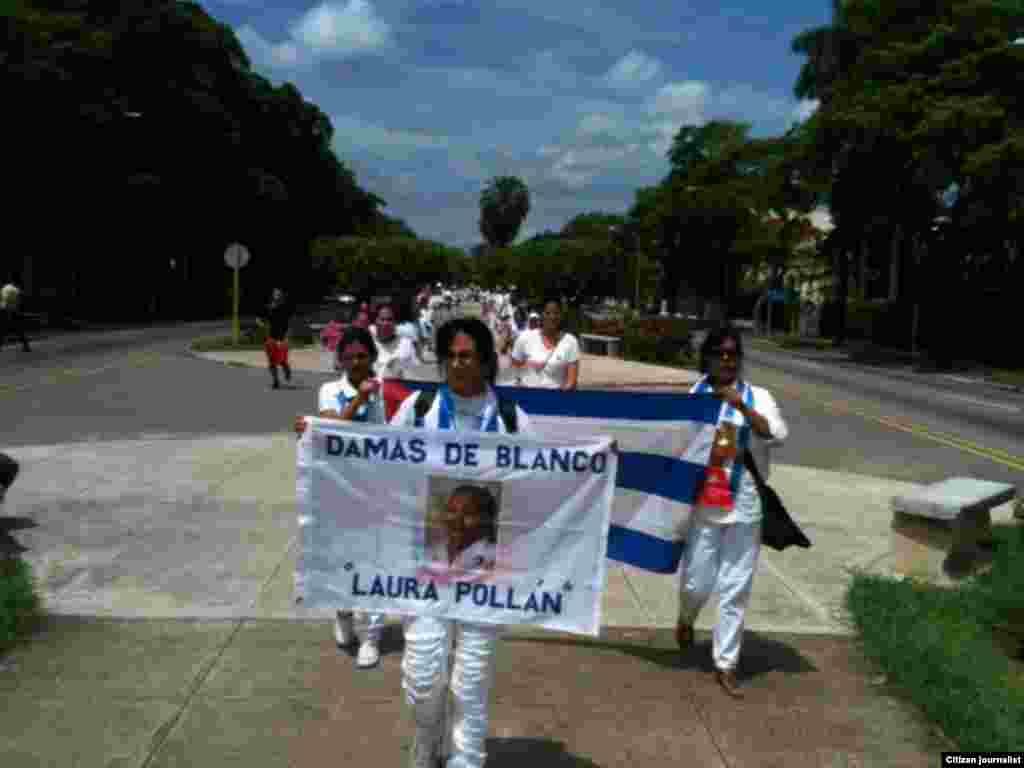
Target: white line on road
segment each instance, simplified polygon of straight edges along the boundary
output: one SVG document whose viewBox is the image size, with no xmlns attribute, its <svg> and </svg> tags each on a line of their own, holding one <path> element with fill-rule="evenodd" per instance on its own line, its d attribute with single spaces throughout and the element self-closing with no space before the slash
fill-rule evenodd
<svg viewBox="0 0 1024 768">
<path fill-rule="evenodd" d="M 938 396 L 944 399 L 952 399 L 964 401 L 992 408 L 1000 409 L 1012 412 L 1021 412 L 1021 407 L 979 399 L 966 396 L 946 393 L 943 393 Z"/>
</svg>

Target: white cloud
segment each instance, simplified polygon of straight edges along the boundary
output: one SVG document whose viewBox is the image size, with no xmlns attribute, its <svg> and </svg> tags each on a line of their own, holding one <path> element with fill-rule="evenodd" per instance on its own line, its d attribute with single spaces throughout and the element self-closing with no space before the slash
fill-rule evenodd
<svg viewBox="0 0 1024 768">
<path fill-rule="evenodd" d="M 278 43 L 272 43 L 253 27 L 246 25 L 236 30 L 236 34 L 257 70 L 310 70 L 317 57 L 341 57 L 375 52 L 391 46 L 393 42 L 390 26 L 375 15 L 372 7 L 367 0 L 348 0 L 347 4 L 327 2 L 314 7 L 301 16 L 290 28 L 290 38 Z"/>
<path fill-rule="evenodd" d="M 658 115 L 669 115 L 675 118 L 684 119 L 692 118 L 690 122 L 700 122 L 703 118 L 705 105 L 708 99 L 709 87 L 706 83 L 698 81 L 685 81 L 666 84 L 657 91 L 649 107 L 649 112 Z"/>
<path fill-rule="evenodd" d="M 393 41 L 390 26 L 376 15 L 372 5 L 366 0 L 349 0 L 346 4 L 327 2 L 310 9 L 293 25 L 291 32 L 293 38 L 318 54 L 326 56 L 343 56 L 376 51 L 390 46 Z"/>
<path fill-rule="evenodd" d="M 578 127 L 578 133 L 582 135 L 609 134 L 616 134 L 620 128 L 620 124 L 618 120 L 605 113 L 591 113 L 582 118 Z"/>
<path fill-rule="evenodd" d="M 811 117 L 817 110 L 819 106 L 819 100 L 815 99 L 811 100 L 805 100 L 800 101 L 794 109 L 792 116 L 794 120 L 802 122 Z"/>
<path fill-rule="evenodd" d="M 580 146 L 567 149 L 551 168 L 550 175 L 573 189 L 578 189 L 586 185 L 596 176 L 608 169 L 638 148 L 637 144 L 628 144 L 616 147 Z"/>
<path fill-rule="evenodd" d="M 411 150 L 449 147 L 448 137 L 397 129 L 392 129 L 366 122 L 353 115 L 333 115 L 331 119 L 334 130 L 334 140 L 343 147 L 352 146 L 360 148 L 386 151 L 390 149 Z"/>
<path fill-rule="evenodd" d="M 662 158 L 671 146 L 672 140 L 681 125 L 700 125 L 706 122 L 706 106 L 709 99 L 710 90 L 707 84 L 699 81 L 687 81 L 667 84 L 659 89 L 649 104 L 647 113 L 653 117 L 649 125 L 654 137 L 647 146 Z"/>
<path fill-rule="evenodd" d="M 250 26 L 244 26 L 236 30 L 236 36 L 246 52 L 256 70 L 305 69 L 311 62 L 311 57 L 306 51 L 290 41 L 274 44 L 265 39 L 260 33 Z"/>
<path fill-rule="evenodd" d="M 661 63 L 638 50 L 631 50 L 616 63 L 605 75 L 605 83 L 615 87 L 631 87 L 641 85 L 657 76 L 661 70 Z"/>
</svg>

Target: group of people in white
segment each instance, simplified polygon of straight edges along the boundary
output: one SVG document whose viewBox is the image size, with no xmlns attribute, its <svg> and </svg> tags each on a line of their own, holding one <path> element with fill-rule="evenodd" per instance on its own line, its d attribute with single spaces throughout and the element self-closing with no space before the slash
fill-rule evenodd
<svg viewBox="0 0 1024 768">
<path fill-rule="evenodd" d="M 676 638 L 683 652 L 694 643 L 694 620 L 713 590 L 720 595 L 719 617 L 711 638 L 716 680 L 730 697 L 743 697 L 735 673 L 739 658 L 744 620 L 760 550 L 761 501 L 755 481 L 742 470 L 743 450 L 752 451 L 764 477 L 769 474 L 768 448 L 786 439 L 788 428 L 771 393 L 742 379 L 743 345 L 738 331 L 727 326 L 709 333 L 700 348 L 701 378 L 690 392 L 706 392 L 722 401 L 716 442 L 728 435 L 741 435 L 726 468 L 732 476 L 733 502 L 728 509 L 695 505 L 680 571 L 680 607 Z M 391 372 L 415 356 L 408 346 L 400 354 L 391 338 L 393 321 L 383 309 L 376 317 L 376 336 L 358 325 L 347 328 L 335 346 L 340 379 L 321 386 L 317 412 L 320 417 L 415 428 L 533 434 L 527 415 L 515 404 L 501 403 L 494 388 L 499 368 L 500 330 L 494 326 L 505 318 L 495 306 L 481 319 L 455 316 L 436 329 L 436 357 L 442 384 L 427 409 L 417 408 L 421 393 L 410 393 L 399 402 L 388 404 L 384 386 Z M 483 768 L 495 655 L 500 627 L 422 616 L 403 619 L 405 649 L 402 664 L 402 686 L 417 725 L 411 764 L 417 768 L 436 768 L 443 739 L 450 739 L 451 751 L 446 768 Z M 546 300 L 539 325 L 519 330 L 508 345 L 510 365 L 523 373 L 523 385 L 571 390 L 577 388 L 580 362 L 578 340 L 563 329 L 561 301 Z M 355 661 L 360 668 L 378 664 L 384 617 L 375 613 L 366 617 L 366 630 Z M 338 611 L 333 629 L 340 648 L 357 643 L 352 612 Z M 444 706 L 450 689 L 455 705 L 446 733 L 442 733 Z M 306 419 L 300 415 L 293 426 L 300 439 L 306 429 Z M 448 660 L 453 633 L 456 639 L 454 665 Z M 295 587 L 301 600 L 303 585 L 298 580 Z"/>
</svg>

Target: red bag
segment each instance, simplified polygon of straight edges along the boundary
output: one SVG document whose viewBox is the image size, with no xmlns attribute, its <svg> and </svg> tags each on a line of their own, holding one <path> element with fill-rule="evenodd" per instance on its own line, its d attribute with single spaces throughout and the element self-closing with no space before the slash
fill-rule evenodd
<svg viewBox="0 0 1024 768">
<path fill-rule="evenodd" d="M 729 478 L 723 467 L 717 466 L 709 466 L 707 470 L 697 505 L 724 510 L 732 510 L 734 503 L 733 495 L 729 482 Z"/>
</svg>

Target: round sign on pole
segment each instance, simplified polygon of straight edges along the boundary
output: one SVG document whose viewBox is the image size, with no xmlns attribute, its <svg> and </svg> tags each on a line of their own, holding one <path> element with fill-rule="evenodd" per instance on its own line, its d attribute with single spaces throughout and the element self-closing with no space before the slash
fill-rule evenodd
<svg viewBox="0 0 1024 768">
<path fill-rule="evenodd" d="M 227 266 L 236 269 L 244 267 L 249 262 L 250 254 L 246 247 L 238 243 L 233 243 L 225 250 L 225 262 Z"/>
</svg>

